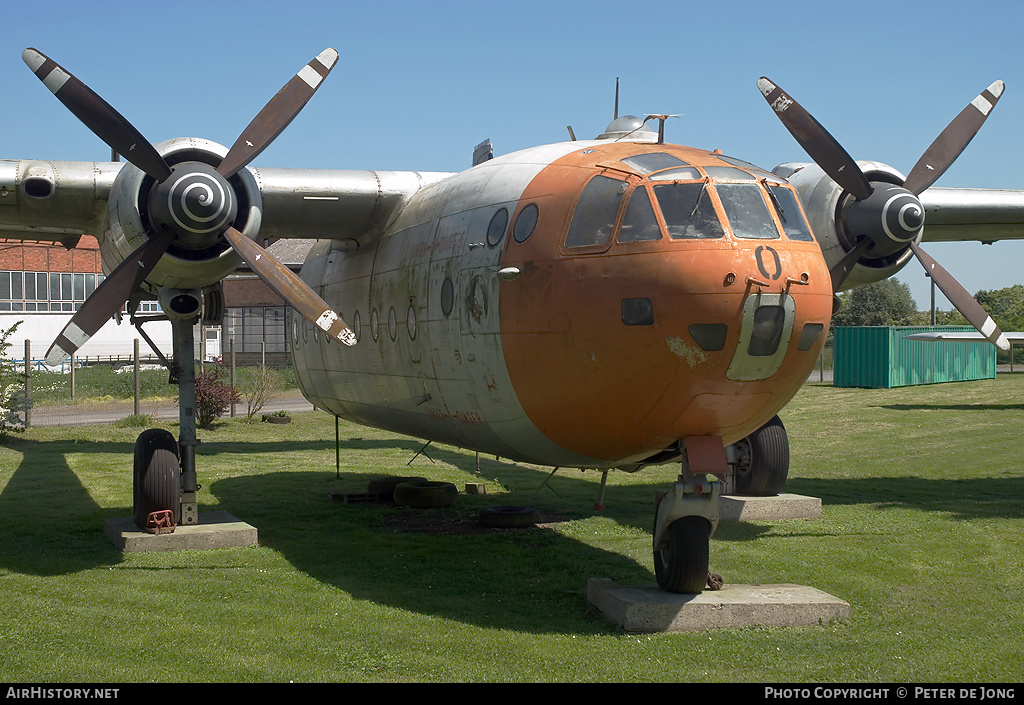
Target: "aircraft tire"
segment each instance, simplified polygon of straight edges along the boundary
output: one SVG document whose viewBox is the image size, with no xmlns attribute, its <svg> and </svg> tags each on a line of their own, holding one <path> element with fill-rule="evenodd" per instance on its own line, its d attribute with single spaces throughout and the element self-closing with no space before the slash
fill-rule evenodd
<svg viewBox="0 0 1024 705">
<path fill-rule="evenodd" d="M 788 476 L 790 457 L 788 437 L 780 418 L 776 416 L 765 425 L 737 444 L 746 444 L 746 449 L 741 449 L 741 462 L 737 465 L 736 476 L 737 494 L 749 496 L 775 496 L 783 490 Z"/>
<path fill-rule="evenodd" d="M 655 571 L 659 587 L 664 591 L 683 594 L 700 594 L 708 581 L 710 524 L 703 516 L 684 516 L 672 522 L 667 528 L 661 546 L 655 546 L 654 555 Z"/>
<path fill-rule="evenodd" d="M 383 502 L 390 503 L 394 502 L 394 494 L 396 486 L 401 483 L 413 481 L 426 481 L 425 478 L 416 476 L 410 477 L 404 477 L 388 476 L 372 479 L 368 484 L 368 493 L 377 493 L 379 502 Z"/>
<path fill-rule="evenodd" d="M 496 506 L 483 508 L 480 512 L 480 518 L 482 523 L 491 528 L 526 528 L 534 525 L 536 516 L 535 508 L 522 506 Z"/>
<path fill-rule="evenodd" d="M 454 503 L 458 493 L 457 487 L 453 483 L 431 481 L 420 479 L 396 484 L 394 491 L 394 500 L 397 505 L 418 508 L 432 508 L 449 506 Z"/>
<path fill-rule="evenodd" d="M 150 514 L 155 511 L 172 510 L 175 526 L 180 522 L 180 470 L 177 442 L 171 433 L 164 429 L 147 429 L 138 436 L 134 449 L 133 488 L 133 522 L 140 528 L 145 528 Z"/>
</svg>

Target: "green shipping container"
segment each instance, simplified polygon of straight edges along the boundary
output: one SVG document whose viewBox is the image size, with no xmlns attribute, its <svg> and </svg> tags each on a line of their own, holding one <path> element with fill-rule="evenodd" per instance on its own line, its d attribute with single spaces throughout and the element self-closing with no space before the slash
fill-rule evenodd
<svg viewBox="0 0 1024 705">
<path fill-rule="evenodd" d="M 972 327 L 952 326 L 926 327 L 841 327 L 834 327 L 834 386 L 841 387 L 887 388 L 948 382 L 991 379 L 996 377 L 996 346 L 981 342 L 932 342 L 907 340 L 906 336 L 915 333 L 938 331 L 974 331 Z"/>
</svg>

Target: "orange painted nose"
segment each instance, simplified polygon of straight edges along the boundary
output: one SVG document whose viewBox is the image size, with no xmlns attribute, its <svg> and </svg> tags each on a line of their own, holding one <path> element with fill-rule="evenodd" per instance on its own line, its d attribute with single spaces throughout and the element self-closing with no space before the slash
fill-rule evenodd
<svg viewBox="0 0 1024 705">
<path fill-rule="evenodd" d="M 723 436 L 728 443 L 743 437 L 770 419 L 800 387 L 813 366 L 823 341 L 831 310 L 831 290 L 821 254 L 808 247 L 804 255 L 766 244 L 737 248 L 735 242 L 719 241 L 614 257 L 552 260 L 502 289 L 502 339 L 509 373 L 523 407 L 534 424 L 557 444 L 584 456 L 627 462 L 642 460 L 674 445 L 680 437 L 695 435 Z"/>
</svg>

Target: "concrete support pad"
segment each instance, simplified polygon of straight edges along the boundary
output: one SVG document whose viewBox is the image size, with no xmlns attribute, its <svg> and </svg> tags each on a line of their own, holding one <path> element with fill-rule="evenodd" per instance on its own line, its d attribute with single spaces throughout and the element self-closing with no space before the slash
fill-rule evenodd
<svg viewBox="0 0 1024 705">
<path fill-rule="evenodd" d="M 178 525 L 172 534 L 151 534 L 138 528 L 131 517 L 104 520 L 104 533 L 124 552 L 192 550 L 239 547 L 256 545 L 258 541 L 257 528 L 240 521 L 226 511 L 200 512 L 198 525 Z"/>
<path fill-rule="evenodd" d="M 756 626 L 795 627 L 824 624 L 838 618 L 849 618 L 850 604 L 813 588 L 790 584 L 768 585 L 726 585 L 719 591 L 705 591 L 698 595 L 687 595 L 664 592 L 656 586 L 620 586 L 607 578 L 593 578 L 588 581 L 587 597 L 589 602 L 601 610 L 606 617 L 628 632 L 641 633 L 668 632 L 693 632 L 719 628 L 740 628 Z"/>
<path fill-rule="evenodd" d="M 789 519 L 821 519 L 821 500 L 818 498 L 786 493 L 771 497 L 756 497 L 725 495 L 719 496 L 719 515 L 721 521 L 771 521 Z"/>
</svg>

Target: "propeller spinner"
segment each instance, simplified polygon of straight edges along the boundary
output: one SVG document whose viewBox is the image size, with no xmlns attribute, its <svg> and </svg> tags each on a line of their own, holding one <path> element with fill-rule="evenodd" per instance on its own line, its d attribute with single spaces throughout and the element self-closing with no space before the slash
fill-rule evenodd
<svg viewBox="0 0 1024 705">
<path fill-rule="evenodd" d="M 198 162 L 185 162 L 171 166 L 129 121 L 68 71 L 33 47 L 22 52 L 25 63 L 68 109 L 109 146 L 156 182 L 151 190 L 148 203 L 152 229 L 149 239 L 112 271 L 75 314 L 47 353 L 47 364 L 56 364 L 75 352 L 112 316 L 145 280 L 175 239 L 199 249 L 223 238 L 268 286 L 305 318 L 345 345 L 355 345 L 356 335 L 314 291 L 269 252 L 233 227 L 238 201 L 228 180 L 271 144 L 303 108 L 335 65 L 339 53 L 327 48 L 292 77 L 249 124 L 216 169 Z"/>
<path fill-rule="evenodd" d="M 987 118 L 1005 88 L 1002 81 L 994 82 L 960 112 L 928 148 L 900 186 L 888 183 L 871 183 L 847 152 L 804 108 L 767 77 L 758 79 L 758 87 L 780 120 L 820 168 L 852 197 L 843 214 L 843 228 L 860 241 L 831 269 L 834 292 L 838 290 L 861 256 L 869 250 L 880 257 L 908 246 L 952 304 L 989 340 L 1002 349 L 1009 350 L 1009 342 L 991 318 L 961 284 L 922 249 L 915 241 L 925 221 L 925 209 L 917 197 L 943 174 L 967 146 Z"/>
</svg>

